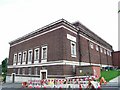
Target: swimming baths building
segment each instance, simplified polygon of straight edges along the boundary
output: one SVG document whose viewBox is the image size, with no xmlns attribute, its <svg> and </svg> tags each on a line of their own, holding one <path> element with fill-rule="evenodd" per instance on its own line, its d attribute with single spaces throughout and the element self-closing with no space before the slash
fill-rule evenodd
<svg viewBox="0 0 120 90">
<path fill-rule="evenodd" d="M 77 75 L 79 71 L 78 69 L 76 70 L 77 67 L 82 66 L 88 66 L 90 65 L 104 67 L 108 66 L 112 66 L 112 59 L 111 52 L 113 51 L 112 46 L 98 36 L 82 24 L 79 22 L 71 23 L 63 19 L 61 19 L 57 21 L 43 27 L 26 35 L 19 38 L 15 40 L 10 42 L 10 47 L 8 65 L 7 82 L 24 80 L 28 80 L 32 78 L 38 78 L 42 79 L 51 78 L 61 78 L 75 76 Z"/>
</svg>

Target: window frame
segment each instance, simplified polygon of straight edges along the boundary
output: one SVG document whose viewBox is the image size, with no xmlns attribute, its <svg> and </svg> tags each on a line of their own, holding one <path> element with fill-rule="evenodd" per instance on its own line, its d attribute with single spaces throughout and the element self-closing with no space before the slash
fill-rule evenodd
<svg viewBox="0 0 120 90">
<path fill-rule="evenodd" d="M 106 54 L 106 49 L 104 49 L 104 54 Z"/>
<path fill-rule="evenodd" d="M 22 68 L 22 75 L 25 75 L 25 68 Z"/>
<path fill-rule="evenodd" d="M 48 46 L 46 45 L 42 46 L 41 47 L 41 62 L 47 62 L 48 49 Z M 46 57 L 45 59 L 43 55 L 45 55 L 43 53 L 43 49 L 46 48 Z"/>
<path fill-rule="evenodd" d="M 29 50 L 28 51 L 28 64 L 32 64 L 33 52 L 33 50 L 31 49 Z M 31 55 L 31 59 L 30 56 L 30 51 L 32 53 Z M 29 60 L 30 59 L 32 60 Z"/>
<path fill-rule="evenodd" d="M 39 61 L 39 57 L 40 53 L 39 54 L 40 50 L 39 48 L 35 48 L 34 51 L 34 61 Z M 36 52 L 38 49 L 38 58 L 36 58 L 37 54 L 36 56 Z"/>
<path fill-rule="evenodd" d="M 28 69 L 28 75 L 31 75 L 32 73 L 31 69 L 32 71 L 32 68 L 30 66 Z"/>
<path fill-rule="evenodd" d="M 22 53 L 23 52 L 19 52 L 18 55 L 18 60 L 17 64 L 20 65 L 22 61 Z M 20 54 L 21 56 L 19 56 Z"/>
<path fill-rule="evenodd" d="M 17 74 L 20 75 L 20 68 L 18 68 Z"/>
<path fill-rule="evenodd" d="M 100 52 L 103 53 L 103 49 L 104 48 L 100 47 Z"/>
<path fill-rule="evenodd" d="M 35 69 L 35 70 L 34 74 L 37 75 L 38 75 L 38 67 L 33 68 Z"/>
<path fill-rule="evenodd" d="M 111 52 L 110 51 L 110 56 L 112 56 Z"/>
<path fill-rule="evenodd" d="M 107 52 L 108 57 L 110 55 L 108 49 Z"/>
<path fill-rule="evenodd" d="M 99 51 L 99 47 L 100 46 L 96 45 L 96 51 Z"/>
<path fill-rule="evenodd" d="M 90 48 L 93 49 L 94 49 L 94 45 L 91 41 L 90 43 Z"/>
<path fill-rule="evenodd" d="M 72 41 L 71 42 L 71 55 L 72 57 L 76 57 L 76 42 Z M 73 48 L 72 44 L 73 46 L 74 44 L 74 49 Z M 73 52 L 74 51 L 74 54 Z"/>
<path fill-rule="evenodd" d="M 27 51 L 24 51 L 22 57 L 22 64 L 25 64 L 27 59 Z M 25 53 L 26 53 L 26 54 L 25 55 Z"/>
<path fill-rule="evenodd" d="M 17 53 L 15 53 L 13 59 L 13 65 L 16 65 L 17 61 L 18 57 L 17 59 Z"/>
</svg>

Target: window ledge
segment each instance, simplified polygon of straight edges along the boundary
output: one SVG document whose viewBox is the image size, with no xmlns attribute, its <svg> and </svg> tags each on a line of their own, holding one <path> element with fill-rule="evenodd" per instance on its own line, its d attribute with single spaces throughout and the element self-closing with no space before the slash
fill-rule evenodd
<svg viewBox="0 0 120 90">
<path fill-rule="evenodd" d="M 46 63 L 47 61 L 47 59 L 43 59 L 42 58 L 41 63 Z"/>
<path fill-rule="evenodd" d="M 76 55 L 71 55 L 72 57 L 76 57 Z"/>
<path fill-rule="evenodd" d="M 39 60 L 35 61 L 34 60 L 34 64 L 38 64 L 39 62 Z"/>
</svg>

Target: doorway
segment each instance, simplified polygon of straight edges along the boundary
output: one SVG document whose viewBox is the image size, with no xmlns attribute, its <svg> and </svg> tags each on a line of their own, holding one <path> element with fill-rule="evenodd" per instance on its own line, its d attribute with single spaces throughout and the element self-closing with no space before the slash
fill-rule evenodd
<svg viewBox="0 0 120 90">
<path fill-rule="evenodd" d="M 42 80 L 43 79 L 47 79 L 47 70 L 40 70 L 40 79 Z"/>
</svg>

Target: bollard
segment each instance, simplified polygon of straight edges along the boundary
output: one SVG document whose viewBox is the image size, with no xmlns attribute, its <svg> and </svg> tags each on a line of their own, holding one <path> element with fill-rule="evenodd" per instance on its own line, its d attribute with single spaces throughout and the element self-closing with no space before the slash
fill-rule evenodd
<svg viewBox="0 0 120 90">
<path fill-rule="evenodd" d="M 82 90 L 82 87 L 80 83 L 79 88 L 79 90 Z"/>
</svg>

